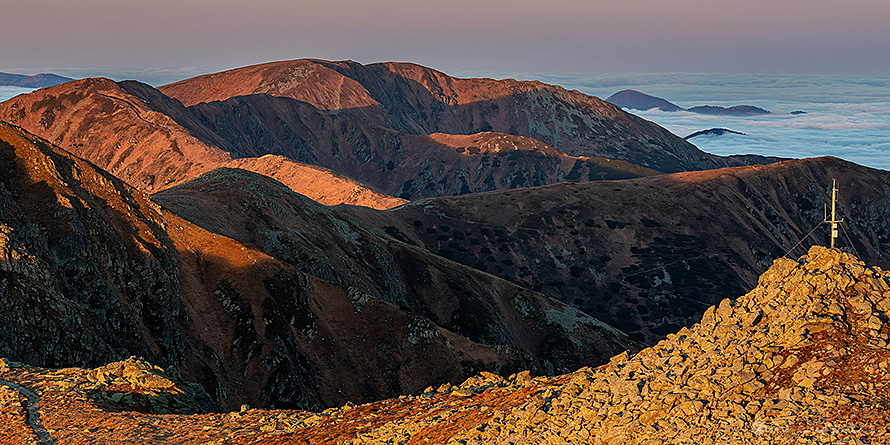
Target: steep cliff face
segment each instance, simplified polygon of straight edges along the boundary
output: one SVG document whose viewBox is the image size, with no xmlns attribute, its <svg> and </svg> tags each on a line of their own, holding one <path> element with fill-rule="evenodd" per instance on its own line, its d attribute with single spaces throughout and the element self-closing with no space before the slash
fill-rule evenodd
<svg viewBox="0 0 890 445">
<path fill-rule="evenodd" d="M 254 405 L 317 409 L 350 401 L 370 401 L 415 391 L 432 384 L 458 381 L 481 370 L 504 372 L 531 367 L 542 372 L 602 359 L 632 343 L 623 334 L 558 303 L 507 282 L 408 247 L 383 251 L 378 236 L 330 216 L 327 228 L 346 251 L 362 248 L 357 236 L 379 244 L 366 246 L 382 255 L 357 275 L 373 283 L 384 283 L 398 269 L 370 266 L 425 256 L 426 262 L 415 261 L 405 284 L 403 299 L 368 293 L 344 277 L 336 284 L 305 274 L 288 263 L 225 236 L 207 231 L 163 209 L 143 194 L 92 165 L 10 125 L 0 123 L 0 165 L 2 169 L 0 279 L 2 303 L 6 309 L 0 313 L 0 354 L 14 360 L 41 366 L 94 366 L 137 354 L 200 384 L 227 409 L 246 402 Z M 276 218 L 274 196 L 292 196 L 310 216 L 325 217 L 326 209 L 263 176 L 241 172 L 275 184 L 274 190 L 253 195 L 259 208 Z M 283 244 L 272 253 L 292 254 L 282 246 L 302 239 L 288 231 L 275 238 Z M 543 319 L 548 310 L 567 315 L 571 323 Z M 238 221 L 237 206 L 248 203 L 229 200 L 231 220 Z M 258 191 L 244 181 L 225 183 L 229 187 L 245 186 L 242 192 Z"/>
<path fill-rule="evenodd" d="M 833 177 L 841 183 L 840 207 L 852 245 L 842 234 L 841 245 L 851 246 L 873 264 L 890 266 L 890 173 L 831 158 L 817 158 L 762 166 L 676 174 L 630 180 L 566 184 L 448 198 L 425 199 L 384 213 L 345 208 L 354 218 L 381 229 L 385 228 L 409 242 L 443 256 L 561 299 L 651 344 L 697 319 L 708 306 L 751 287 L 773 259 L 788 251 L 824 218 L 823 207 Z M 817 231 L 803 245 L 827 242 L 827 230 Z"/>
<path fill-rule="evenodd" d="M 122 355 L 153 356 L 164 362 L 181 363 L 187 347 L 177 324 L 185 312 L 178 298 L 179 274 L 175 250 L 168 239 L 161 210 L 144 195 L 134 192 L 110 174 L 99 171 L 86 162 L 64 153 L 5 124 L 0 124 L 0 159 L 2 171 L 0 258 L 2 319 L 0 347 L 6 356 L 46 366 L 63 366 L 69 364 L 97 364 Z M 142 322 L 144 316 L 152 319 L 150 326 Z"/>
<path fill-rule="evenodd" d="M 205 443 L 219 439 L 235 443 L 287 444 L 432 443 L 542 443 L 561 444 L 718 443 L 737 444 L 814 443 L 886 443 L 890 438 L 890 394 L 887 389 L 890 360 L 890 274 L 839 251 L 815 247 L 797 261 L 781 258 L 760 278 L 756 288 L 735 300 L 726 299 L 708 309 L 699 322 L 638 353 L 616 355 L 607 364 L 551 378 L 531 378 L 526 371 L 504 378 L 485 372 L 459 384 L 428 388 L 417 395 L 356 406 L 352 404 L 319 412 L 249 410 L 222 415 L 163 416 L 115 411 L 130 409 L 129 402 L 143 393 L 142 386 L 111 389 L 89 379 L 101 370 L 45 370 L 0 360 L 0 395 L 9 400 L 22 399 L 9 384 L 29 386 L 39 396 L 43 425 L 57 438 L 73 443 L 88 443 L 98 437 L 110 441 L 136 437 L 145 443 L 163 443 L 176 436 L 183 443 Z M 0 427 L 0 437 L 21 437 L 29 432 L 22 405 L 9 403 L 0 405 L 9 420 Z M 160 373 L 154 379 L 168 382 L 165 391 L 178 387 Z M 86 426 L 98 427 L 97 433 L 85 433 Z M 98 386 L 103 397 L 87 392 Z"/>
</svg>

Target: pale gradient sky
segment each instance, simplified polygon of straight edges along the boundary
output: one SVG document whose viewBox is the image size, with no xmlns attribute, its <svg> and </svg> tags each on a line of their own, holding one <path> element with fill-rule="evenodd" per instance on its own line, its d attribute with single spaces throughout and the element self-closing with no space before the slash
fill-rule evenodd
<svg viewBox="0 0 890 445">
<path fill-rule="evenodd" d="M 335 60 L 350 59 L 365 63 L 394 60 L 416 62 L 448 72 L 487 70 L 539 72 L 697 72 L 810 73 L 890 75 L 890 0 L 496 0 L 492 1 L 358 0 L 343 1 L 287 0 L 36 0 L 20 1 L 4 0 L 0 7 L 0 71 L 31 74 L 42 70 L 77 76 L 105 75 L 117 78 L 136 78 L 156 85 L 197 74 L 268 61 L 309 57 Z"/>
</svg>

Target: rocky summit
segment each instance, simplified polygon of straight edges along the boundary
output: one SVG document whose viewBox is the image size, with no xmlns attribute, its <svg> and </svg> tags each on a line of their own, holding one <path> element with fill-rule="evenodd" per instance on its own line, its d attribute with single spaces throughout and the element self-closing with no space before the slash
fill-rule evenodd
<svg viewBox="0 0 890 445">
<path fill-rule="evenodd" d="M 728 299 L 707 310 L 701 321 L 634 355 L 618 354 L 607 364 L 556 377 L 530 377 L 526 371 L 504 378 L 485 372 L 457 386 L 445 384 L 418 394 L 357 406 L 351 404 L 318 412 L 249 409 L 225 414 L 158 414 L 172 407 L 199 407 L 198 393 L 181 390 L 174 378 L 135 359 L 94 370 L 65 369 L 56 371 L 0 362 L 1 440 L 44 443 L 245 443 L 257 444 L 360 443 L 438 443 L 459 444 L 588 443 L 601 444 L 710 443 L 751 444 L 800 443 L 886 443 L 890 438 L 888 399 L 890 274 L 839 250 L 814 247 L 799 260 L 777 259 L 751 292 L 735 300 Z M 132 393 L 153 394 L 161 400 L 135 411 L 130 401 L 139 399 Z M 176 398 L 166 394 L 189 394 Z"/>
</svg>

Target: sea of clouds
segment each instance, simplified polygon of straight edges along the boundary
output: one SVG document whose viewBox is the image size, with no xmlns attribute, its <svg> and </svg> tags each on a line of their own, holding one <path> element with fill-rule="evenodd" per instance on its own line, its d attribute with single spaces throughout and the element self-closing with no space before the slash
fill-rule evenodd
<svg viewBox="0 0 890 445">
<path fill-rule="evenodd" d="M 700 136 L 689 140 L 704 151 L 720 155 L 743 154 L 756 154 L 794 158 L 834 156 L 874 168 L 890 170 L 890 77 L 809 75 L 609 73 L 587 74 L 486 72 L 461 72 L 452 74 L 464 77 L 480 77 L 534 79 L 597 96 L 604 99 L 621 90 L 632 89 L 663 98 L 685 108 L 701 105 L 731 106 L 736 105 L 752 105 L 771 111 L 768 115 L 742 116 L 726 116 L 706 115 L 687 112 L 664 112 L 659 110 L 629 111 L 664 127 L 681 137 L 709 128 L 728 128 L 746 135 Z M 27 88 L 0 87 L 0 101 L 32 90 Z M 807 114 L 791 115 L 791 111 L 803 111 Z"/>
<path fill-rule="evenodd" d="M 834 156 L 875 168 L 890 170 L 890 77 L 810 75 L 796 75 L 652 73 L 608 73 L 586 74 L 542 73 L 469 72 L 462 75 L 502 78 L 532 79 L 559 85 L 603 98 L 625 89 L 632 89 L 665 99 L 685 108 L 701 105 L 731 106 L 736 105 L 752 105 L 769 110 L 772 114 L 749 116 L 725 116 L 705 115 L 682 111 L 675 112 L 627 110 L 660 125 L 682 137 L 707 128 L 728 128 L 746 135 L 701 136 L 689 140 L 703 150 L 718 155 L 755 154 L 798 158 L 822 156 Z M 791 111 L 805 111 L 800 115 L 791 115 Z"/>
<path fill-rule="evenodd" d="M 7 86 L 0 86 L 0 102 L 4 101 L 17 95 L 27 93 L 35 90 L 31 88 L 26 88 Z"/>
</svg>

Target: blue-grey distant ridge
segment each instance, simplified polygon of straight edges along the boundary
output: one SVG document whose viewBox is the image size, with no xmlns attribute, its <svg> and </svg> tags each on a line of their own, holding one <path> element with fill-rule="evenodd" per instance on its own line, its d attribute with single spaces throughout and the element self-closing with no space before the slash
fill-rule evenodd
<svg viewBox="0 0 890 445">
<path fill-rule="evenodd" d="M 702 114 L 735 115 L 769 114 L 769 111 L 761 108 L 748 105 L 740 105 L 729 107 L 712 106 L 708 105 L 702 106 L 697 106 L 685 109 L 674 104 L 662 98 L 653 96 L 634 90 L 624 90 L 610 96 L 606 101 L 623 108 L 645 111 L 654 108 L 669 112 L 680 111 L 687 111 Z"/>
<path fill-rule="evenodd" d="M 4 73 L 0 72 L 0 86 L 11 86 L 29 88 L 43 88 L 75 80 L 73 79 L 49 73 L 42 73 L 34 75 L 27 75 Z"/>
</svg>

